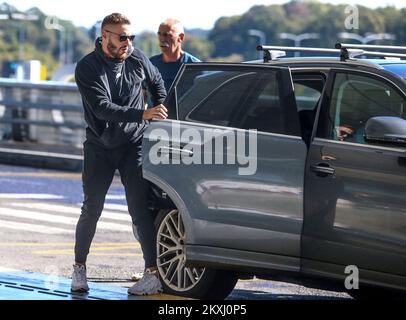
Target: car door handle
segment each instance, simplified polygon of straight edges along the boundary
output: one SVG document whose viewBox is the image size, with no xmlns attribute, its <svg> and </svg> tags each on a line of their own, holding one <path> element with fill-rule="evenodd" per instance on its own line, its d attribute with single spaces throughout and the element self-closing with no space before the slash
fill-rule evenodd
<svg viewBox="0 0 406 320">
<path fill-rule="evenodd" d="M 160 147 L 159 150 L 161 153 L 162 154 L 179 155 L 184 154 L 182 155 L 193 156 L 193 151 L 182 148 L 169 147 L 163 146 L 164 147 Z"/>
<path fill-rule="evenodd" d="M 328 164 L 324 163 L 320 163 L 316 165 L 311 165 L 310 168 L 311 171 L 316 173 L 319 176 L 323 177 L 336 174 L 335 173 L 335 169 L 329 166 Z"/>
</svg>

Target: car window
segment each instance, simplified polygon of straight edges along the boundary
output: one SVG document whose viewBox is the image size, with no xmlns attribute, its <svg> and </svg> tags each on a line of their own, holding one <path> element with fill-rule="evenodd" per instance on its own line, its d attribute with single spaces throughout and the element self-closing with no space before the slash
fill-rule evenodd
<svg viewBox="0 0 406 320">
<path fill-rule="evenodd" d="M 257 83 L 256 91 L 252 98 L 248 100 L 243 111 L 239 126 L 245 129 L 256 129 L 260 131 L 278 133 L 282 134 L 286 132 L 284 114 L 284 109 L 279 98 L 279 87 L 277 82 L 273 79 L 266 79 Z"/>
<path fill-rule="evenodd" d="M 207 123 L 215 125 L 226 126 L 283 134 L 291 134 L 300 132 L 297 112 L 294 103 L 285 103 L 281 101 L 284 97 L 278 70 L 270 70 L 258 68 L 224 68 L 218 67 L 214 70 L 204 71 L 197 68 L 186 69 L 182 75 L 176 87 L 177 99 L 170 99 L 178 102 L 178 119 L 183 121 Z"/>
<path fill-rule="evenodd" d="M 298 75 L 293 77 L 293 79 L 296 103 L 300 121 L 302 136 L 303 140 L 307 143 L 311 142 L 310 141 L 313 129 L 317 108 L 318 103 L 321 96 L 324 85 L 324 78 L 320 75 L 316 76 L 308 75 Z"/>
<path fill-rule="evenodd" d="M 253 72 L 224 72 L 226 73 L 206 74 L 205 85 L 204 86 L 208 92 L 204 98 L 187 114 L 185 116 L 185 120 L 201 122 L 218 125 L 229 126 L 239 106 L 243 104 L 249 95 L 254 83 L 256 82 L 257 73 Z M 211 82 L 212 84 L 208 86 L 207 82 Z"/>
<path fill-rule="evenodd" d="M 335 140 L 359 143 L 367 143 L 363 136 L 366 123 L 369 118 L 377 116 L 393 116 L 405 119 L 406 111 L 406 102 L 402 96 L 393 88 L 388 84 L 375 78 L 352 74 L 345 74 L 341 73 L 336 75 L 332 96 L 330 108 L 329 118 L 332 123 L 328 138 Z"/>
<path fill-rule="evenodd" d="M 181 80 L 176 87 L 178 107 L 179 120 L 185 120 L 196 107 L 204 101 L 208 96 L 212 94 L 224 83 L 240 74 L 239 72 L 229 71 L 225 72 L 211 71 L 204 71 L 191 69 L 187 69 L 182 75 Z"/>
<path fill-rule="evenodd" d="M 298 111 L 304 111 L 309 110 L 314 111 L 317 105 L 319 99 L 321 95 L 322 88 L 315 88 L 311 86 L 312 82 L 316 81 L 294 81 L 294 85 L 296 101 Z"/>
</svg>

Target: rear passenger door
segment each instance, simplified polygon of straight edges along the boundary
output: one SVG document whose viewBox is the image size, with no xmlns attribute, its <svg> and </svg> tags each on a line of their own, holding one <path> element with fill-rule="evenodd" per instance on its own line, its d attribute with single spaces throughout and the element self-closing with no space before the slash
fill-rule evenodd
<svg viewBox="0 0 406 320">
<path fill-rule="evenodd" d="M 144 159 L 144 171 L 146 176 L 153 174 L 175 191 L 185 204 L 189 223 L 188 244 L 278 254 L 287 257 L 298 257 L 300 252 L 300 239 L 303 217 L 303 187 L 306 146 L 302 141 L 290 70 L 286 68 L 257 65 L 192 64 L 185 67 L 178 82 L 173 87 L 167 102 L 170 112 L 175 119 L 153 122 L 146 133 L 144 140 L 144 153 L 152 149 L 158 128 L 168 133 L 168 145 L 163 147 L 168 153 L 168 158 L 179 158 L 178 164 L 152 165 L 148 159 Z M 292 260 L 295 269 L 299 266 L 298 260 Z"/>
<path fill-rule="evenodd" d="M 406 119 L 406 111 L 405 84 L 396 79 L 390 80 L 365 72 L 335 71 L 331 73 L 328 83 L 329 93 L 323 102 L 318 123 L 317 134 L 310 147 L 306 176 L 305 221 L 303 236 L 303 271 L 322 274 L 334 273 L 343 279 L 345 266 L 354 265 L 360 269 L 360 281 L 371 283 L 385 281 L 395 286 L 406 286 L 406 147 L 399 145 L 378 144 L 365 141 L 363 134 L 367 119 L 376 116 L 390 116 Z"/>
</svg>

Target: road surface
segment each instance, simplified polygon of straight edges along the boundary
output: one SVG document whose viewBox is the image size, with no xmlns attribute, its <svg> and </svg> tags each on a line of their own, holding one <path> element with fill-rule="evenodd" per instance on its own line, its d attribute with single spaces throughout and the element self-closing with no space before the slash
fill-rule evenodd
<svg viewBox="0 0 406 320">
<path fill-rule="evenodd" d="M 79 216 L 82 199 L 81 173 L 66 172 L 5 165 L 0 165 L 0 267 L 26 271 L 38 272 L 43 274 L 70 278 L 72 270 L 75 226 Z M 113 182 L 106 199 L 105 208 L 100 219 L 87 263 L 89 281 L 127 287 L 133 284 L 130 280 L 133 273 L 143 269 L 143 261 L 140 246 L 132 234 L 131 221 L 127 208 L 123 188 L 117 177 Z M 228 299 L 245 299 L 299 300 L 350 299 L 349 294 L 316 290 L 281 282 L 253 279 L 251 280 L 240 280 Z"/>
</svg>

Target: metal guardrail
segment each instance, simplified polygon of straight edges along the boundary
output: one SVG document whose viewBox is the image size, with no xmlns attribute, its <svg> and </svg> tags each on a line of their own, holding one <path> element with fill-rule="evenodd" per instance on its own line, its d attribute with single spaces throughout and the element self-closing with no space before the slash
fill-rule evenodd
<svg viewBox="0 0 406 320">
<path fill-rule="evenodd" d="M 35 82 L 24 80 L 19 80 L 4 78 L 0 78 L 0 141 L 33 142 L 40 144 L 76 146 L 81 147 L 85 137 L 85 125 L 81 98 L 76 84 L 49 81 Z"/>
</svg>

